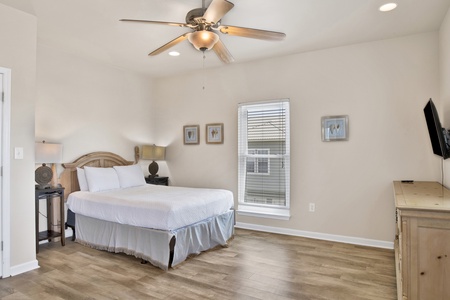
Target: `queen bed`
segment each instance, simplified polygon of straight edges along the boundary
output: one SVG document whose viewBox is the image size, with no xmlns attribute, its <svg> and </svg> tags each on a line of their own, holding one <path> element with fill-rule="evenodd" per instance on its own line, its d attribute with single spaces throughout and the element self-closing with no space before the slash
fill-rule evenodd
<svg viewBox="0 0 450 300">
<path fill-rule="evenodd" d="M 234 204 L 232 192 L 225 190 L 172 187 L 146 184 L 141 167 L 115 154 L 107 152 L 95 152 L 83 156 L 72 163 L 63 164 L 64 170 L 61 176 L 61 182 L 66 190 L 68 213 L 68 219 L 76 219 L 75 229 L 76 241 L 93 248 L 117 253 L 122 252 L 142 259 L 164 270 L 177 265 L 185 260 L 189 255 L 196 254 L 218 246 L 226 246 L 234 234 Z"/>
</svg>

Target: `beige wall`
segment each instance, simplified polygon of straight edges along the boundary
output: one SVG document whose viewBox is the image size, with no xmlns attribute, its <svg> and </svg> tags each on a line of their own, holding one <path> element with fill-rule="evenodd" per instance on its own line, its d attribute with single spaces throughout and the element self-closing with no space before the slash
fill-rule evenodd
<svg viewBox="0 0 450 300">
<path fill-rule="evenodd" d="M 439 34 L 440 57 L 440 97 L 439 102 L 441 110 L 438 111 L 443 111 L 444 113 L 440 115 L 442 126 L 450 130 L 450 10 L 449 10 L 441 26 Z M 448 187 L 450 187 L 450 160 L 447 159 L 444 164 L 444 184 Z"/>
<path fill-rule="evenodd" d="M 428 98 L 439 95 L 438 68 L 438 33 L 427 33 L 412 36 L 324 50 L 244 64 L 235 64 L 216 69 L 157 80 L 155 87 L 156 122 L 160 129 L 159 140 L 169 146 L 167 153 L 167 167 L 160 172 L 169 176 L 174 185 L 217 187 L 229 189 L 237 196 L 237 103 L 279 98 L 291 98 L 291 220 L 284 221 L 238 216 L 238 222 L 290 229 L 393 242 L 395 229 L 392 181 L 401 179 L 438 180 L 439 161 L 431 154 L 422 109 Z M 325 143 L 321 141 L 321 116 L 349 114 L 350 138 L 348 142 Z M 205 145 L 204 124 L 222 121 L 225 125 L 225 143 L 221 145 Z M 197 146 L 185 146 L 182 142 L 182 127 L 189 124 L 199 124 L 201 129 L 201 143 Z M 316 213 L 308 213 L 309 202 L 316 203 Z M 202 89 L 203 76 L 206 77 L 206 90 Z"/>
<path fill-rule="evenodd" d="M 63 144 L 63 160 L 69 162 L 89 152 L 96 151 L 110 151 L 118 154 L 129 160 L 134 160 L 134 146 L 156 142 L 152 124 L 152 83 L 150 79 L 141 75 L 85 59 L 39 44 L 37 54 L 38 59 L 36 117 L 36 141 L 46 140 Z"/>
<path fill-rule="evenodd" d="M 442 24 L 439 32 L 439 36 L 440 56 L 439 55 L 440 63 L 440 102 L 444 104 L 445 108 L 445 113 L 441 122 L 446 124 L 446 128 L 450 128 L 450 10 L 449 10 Z"/>
<path fill-rule="evenodd" d="M 25 269 L 36 267 L 35 259 L 34 204 L 34 115 L 36 91 L 36 47 L 37 25 L 35 17 L 22 12 L 0 4 L 0 66 L 11 69 L 12 76 L 11 105 L 11 153 L 13 154 L 14 147 L 24 147 L 24 159 L 20 160 L 10 159 L 11 171 L 11 195 L 10 199 L 11 211 L 11 241 L 10 248 L 12 273 Z"/>
</svg>

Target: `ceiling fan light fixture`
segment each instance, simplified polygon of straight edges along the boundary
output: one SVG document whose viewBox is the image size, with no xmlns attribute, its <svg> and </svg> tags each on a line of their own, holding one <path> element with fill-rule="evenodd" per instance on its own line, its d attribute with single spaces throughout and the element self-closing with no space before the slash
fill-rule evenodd
<svg viewBox="0 0 450 300">
<path fill-rule="evenodd" d="M 150 56 L 155 56 L 162 53 L 171 48 L 188 39 L 191 44 L 198 50 L 204 52 L 212 49 L 222 62 L 227 64 L 234 61 L 233 57 L 220 39 L 218 33 L 234 36 L 264 40 L 270 40 L 277 41 L 282 40 L 286 37 L 286 33 L 258 29 L 226 25 L 221 24 L 222 19 L 235 5 L 227 0 L 208 0 L 209 4 L 206 8 L 205 3 L 206 0 L 202 0 L 202 8 L 197 8 L 188 12 L 186 16 L 186 23 L 169 22 L 145 20 L 127 19 L 121 19 L 120 21 L 144 23 L 182 27 L 191 29 L 192 31 L 184 33 L 153 51 L 148 54 Z M 379 0 L 382 1 L 392 1 L 390 0 Z"/>
<path fill-rule="evenodd" d="M 197 50 L 204 51 L 209 50 L 214 47 L 214 45 L 218 42 L 219 38 L 219 36 L 215 33 L 211 31 L 205 30 L 200 30 L 194 32 L 189 35 L 188 39 L 191 43 Z"/>
</svg>

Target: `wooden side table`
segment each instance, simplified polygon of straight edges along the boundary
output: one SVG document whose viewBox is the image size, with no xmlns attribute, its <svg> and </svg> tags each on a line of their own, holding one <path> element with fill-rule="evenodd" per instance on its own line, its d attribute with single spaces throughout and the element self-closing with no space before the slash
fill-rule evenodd
<svg viewBox="0 0 450 300">
<path fill-rule="evenodd" d="M 36 248 L 36 253 L 39 253 L 39 241 L 46 240 L 50 241 L 54 238 L 61 237 L 61 245 L 64 247 L 65 243 L 64 218 L 64 187 L 55 187 L 51 188 L 47 188 L 43 189 L 35 188 L 35 214 Z M 39 232 L 39 206 L 40 200 L 47 200 L 47 230 Z M 59 198 L 60 210 L 59 208 L 60 218 L 60 222 L 59 226 L 60 232 L 58 232 L 52 229 L 53 209 L 53 201 L 55 198 Z"/>
<path fill-rule="evenodd" d="M 161 177 L 157 176 L 155 177 L 146 177 L 145 179 L 147 184 L 162 185 L 168 186 L 169 184 L 169 177 Z"/>
</svg>

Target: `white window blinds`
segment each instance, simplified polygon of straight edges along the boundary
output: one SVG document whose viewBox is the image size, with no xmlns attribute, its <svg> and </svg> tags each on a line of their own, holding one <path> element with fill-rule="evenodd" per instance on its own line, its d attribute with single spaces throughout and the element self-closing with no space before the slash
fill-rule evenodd
<svg viewBox="0 0 450 300">
<path fill-rule="evenodd" d="M 290 151 L 289 118 L 289 100 L 276 100 L 262 103 L 245 103 L 240 105 L 238 111 L 238 123 L 239 139 L 238 144 L 239 166 L 239 204 L 247 207 L 260 207 L 289 209 L 290 179 Z"/>
</svg>

